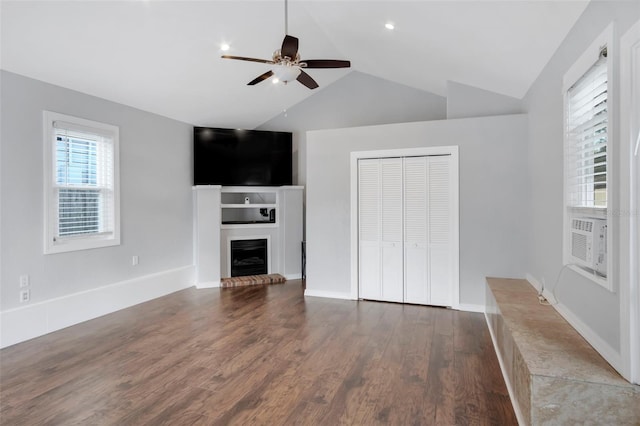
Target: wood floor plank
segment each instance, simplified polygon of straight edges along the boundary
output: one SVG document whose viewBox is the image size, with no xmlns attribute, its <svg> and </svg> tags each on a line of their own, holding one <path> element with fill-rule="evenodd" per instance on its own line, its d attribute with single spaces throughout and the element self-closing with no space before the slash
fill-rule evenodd
<svg viewBox="0 0 640 426">
<path fill-rule="evenodd" d="M 517 424 L 482 315 L 438 308 L 375 302 L 304 298 L 302 281 L 291 281 L 278 286 L 252 286 L 223 289 L 188 289 L 1 350 L 0 355 L 0 424 L 22 425 L 49 424 L 127 425 L 150 424 L 189 425 L 193 424 L 336 425 Z"/>
</svg>

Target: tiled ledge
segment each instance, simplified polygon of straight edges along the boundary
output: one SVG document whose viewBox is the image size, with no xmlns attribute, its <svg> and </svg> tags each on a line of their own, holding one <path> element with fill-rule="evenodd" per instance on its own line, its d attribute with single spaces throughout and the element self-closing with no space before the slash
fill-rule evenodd
<svg viewBox="0 0 640 426">
<path fill-rule="evenodd" d="M 535 425 L 550 424 L 598 424 L 635 425 L 640 424 L 640 388 L 629 383 L 616 372 L 553 307 L 539 303 L 535 289 L 525 280 L 496 278 L 487 278 L 486 317 L 511 395 L 514 406 L 521 423 Z"/>
<path fill-rule="evenodd" d="M 280 284 L 285 282 L 286 278 L 279 274 L 267 274 L 263 275 L 256 275 L 236 277 L 226 278 L 222 278 L 220 286 L 222 288 L 226 288 L 244 286 L 257 285 Z"/>
</svg>

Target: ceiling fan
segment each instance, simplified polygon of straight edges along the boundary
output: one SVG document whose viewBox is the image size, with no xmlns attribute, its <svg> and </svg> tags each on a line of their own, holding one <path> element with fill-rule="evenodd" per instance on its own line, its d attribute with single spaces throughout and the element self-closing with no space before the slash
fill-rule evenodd
<svg viewBox="0 0 640 426">
<path fill-rule="evenodd" d="M 317 59 L 301 60 L 298 50 L 299 39 L 288 34 L 288 9 L 287 0 L 285 0 L 285 36 L 280 49 L 274 52 L 271 60 L 228 55 L 222 55 L 221 58 L 263 63 L 273 65 L 272 69 L 252 80 L 248 85 L 254 85 L 274 76 L 280 81 L 286 84 L 291 81 L 296 80 L 308 88 L 313 89 L 319 87 L 316 81 L 302 69 L 335 68 L 350 68 L 350 61 L 346 60 L 337 60 Z"/>
</svg>

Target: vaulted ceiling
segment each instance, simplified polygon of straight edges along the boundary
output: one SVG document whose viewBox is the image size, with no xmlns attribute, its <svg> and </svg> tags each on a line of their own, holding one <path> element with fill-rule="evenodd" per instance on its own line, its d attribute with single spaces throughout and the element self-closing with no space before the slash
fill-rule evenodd
<svg viewBox="0 0 640 426">
<path fill-rule="evenodd" d="M 294 82 L 285 86 L 267 81 L 248 87 L 246 83 L 270 68 L 264 64 L 221 59 L 220 45 L 227 42 L 231 47 L 227 54 L 270 59 L 273 51 L 279 48 L 284 35 L 284 1 L 164 1 L 160 0 L 118 1 L 3 1 L 1 5 L 1 67 L 6 70 L 197 125 L 254 128 L 349 73 L 350 69 L 308 70 L 321 87 L 312 91 Z M 289 33 L 300 39 L 300 52 L 303 59 L 350 59 L 352 69 L 446 97 L 446 81 L 451 80 L 517 98 L 522 98 L 586 6 L 587 0 L 458 1 L 364 1 L 290 0 L 289 5 Z M 384 28 L 387 21 L 395 25 L 394 31 Z"/>
</svg>

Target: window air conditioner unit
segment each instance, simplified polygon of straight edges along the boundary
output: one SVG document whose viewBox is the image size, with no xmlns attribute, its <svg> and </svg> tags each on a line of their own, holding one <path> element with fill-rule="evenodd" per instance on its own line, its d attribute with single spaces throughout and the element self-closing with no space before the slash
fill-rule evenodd
<svg viewBox="0 0 640 426">
<path fill-rule="evenodd" d="M 590 269 L 601 275 L 606 277 L 607 273 L 607 221 L 602 219 L 574 218 L 571 225 L 570 258 L 570 262 Z"/>
</svg>

